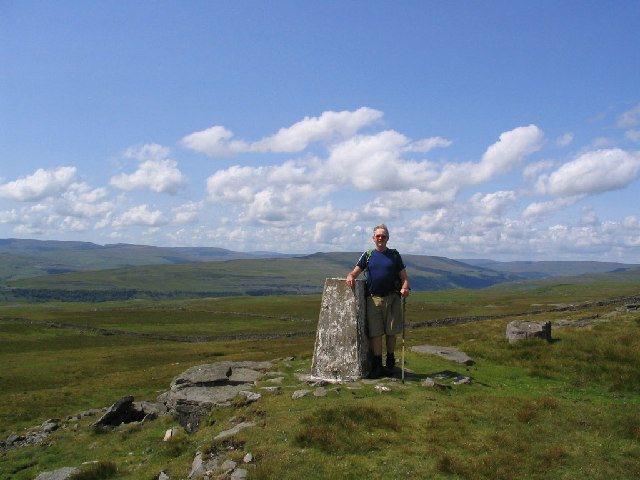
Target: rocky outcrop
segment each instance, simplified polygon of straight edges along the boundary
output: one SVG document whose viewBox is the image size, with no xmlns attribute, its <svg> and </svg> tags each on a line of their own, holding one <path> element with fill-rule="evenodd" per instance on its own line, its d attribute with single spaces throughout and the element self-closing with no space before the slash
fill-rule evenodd
<svg viewBox="0 0 640 480">
<path fill-rule="evenodd" d="M 551 322 L 521 321 L 514 321 L 507 324 L 506 335 L 509 343 L 516 343 L 527 339 L 538 338 L 551 342 Z"/>
<path fill-rule="evenodd" d="M 218 362 L 218 363 L 195 366 L 175 377 L 171 383 L 169 391 L 162 394 L 158 397 L 158 401 L 163 404 L 176 421 L 189 433 L 197 431 L 201 422 L 208 416 L 214 407 L 229 407 L 235 397 L 248 389 L 253 388 L 258 380 L 264 375 L 264 370 L 273 366 L 272 362 Z M 245 395 L 248 402 L 256 399 L 250 395 Z"/>
<path fill-rule="evenodd" d="M 91 425 L 94 426 L 109 426 L 113 427 L 134 422 L 143 422 L 155 419 L 159 416 L 167 413 L 167 409 L 163 404 L 147 402 L 134 402 L 134 396 L 125 396 L 112 405 L 101 418 Z"/>
</svg>

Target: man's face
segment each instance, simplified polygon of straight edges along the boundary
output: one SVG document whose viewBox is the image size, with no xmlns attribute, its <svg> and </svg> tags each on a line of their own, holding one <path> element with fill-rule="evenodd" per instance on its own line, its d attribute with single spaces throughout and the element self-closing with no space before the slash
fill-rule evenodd
<svg viewBox="0 0 640 480">
<path fill-rule="evenodd" d="M 387 240 L 388 242 L 388 237 L 384 229 L 377 229 L 374 233 L 373 239 L 375 244 L 378 249 L 382 248 L 382 249 L 386 248 Z"/>
</svg>

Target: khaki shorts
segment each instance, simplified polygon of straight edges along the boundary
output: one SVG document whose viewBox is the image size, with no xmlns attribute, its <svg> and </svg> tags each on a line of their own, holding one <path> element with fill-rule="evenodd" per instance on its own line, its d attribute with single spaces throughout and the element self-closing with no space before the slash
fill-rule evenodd
<svg viewBox="0 0 640 480">
<path fill-rule="evenodd" d="M 396 293 L 392 293 L 383 297 L 375 296 L 367 296 L 367 310 L 368 334 L 370 338 L 377 337 L 383 335 L 399 335 L 402 331 L 402 302 L 400 296 Z"/>
</svg>

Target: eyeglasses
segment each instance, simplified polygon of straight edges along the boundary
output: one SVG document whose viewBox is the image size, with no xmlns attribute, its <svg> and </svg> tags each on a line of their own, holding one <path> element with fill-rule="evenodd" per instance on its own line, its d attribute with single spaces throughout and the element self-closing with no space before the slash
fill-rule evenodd
<svg viewBox="0 0 640 480">
<path fill-rule="evenodd" d="M 385 239 L 388 237 L 385 235 L 375 235 L 375 238 L 378 239 Z"/>
</svg>

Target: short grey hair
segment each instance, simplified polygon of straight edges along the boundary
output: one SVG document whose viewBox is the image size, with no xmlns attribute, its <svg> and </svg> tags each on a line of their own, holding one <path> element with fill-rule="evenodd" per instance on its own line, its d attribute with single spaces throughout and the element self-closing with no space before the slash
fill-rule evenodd
<svg viewBox="0 0 640 480">
<path fill-rule="evenodd" d="M 375 236 L 375 232 L 379 229 L 383 229 L 385 232 L 388 239 L 389 236 L 389 231 L 386 225 L 385 224 L 381 224 L 373 228 L 373 233 Z"/>
</svg>

